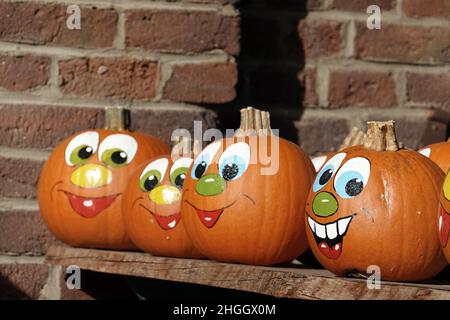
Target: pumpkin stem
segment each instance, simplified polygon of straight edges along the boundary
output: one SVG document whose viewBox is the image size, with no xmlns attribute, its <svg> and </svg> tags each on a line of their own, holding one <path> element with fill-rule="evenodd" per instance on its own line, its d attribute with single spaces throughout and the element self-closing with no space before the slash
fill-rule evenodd
<svg viewBox="0 0 450 320">
<path fill-rule="evenodd" d="M 125 130 L 129 127 L 130 117 L 130 112 L 129 110 L 122 107 L 106 107 L 105 110 L 105 129 L 108 130 Z"/>
<path fill-rule="evenodd" d="M 338 150 L 342 150 L 348 147 L 364 144 L 365 139 L 366 135 L 363 131 L 356 127 L 353 127 L 349 134 L 346 137 Z"/>
<path fill-rule="evenodd" d="M 388 121 L 371 121 L 367 122 L 368 129 L 366 138 L 364 144 L 364 146 L 368 149 L 376 151 L 397 151 L 399 148 L 396 137 L 395 130 L 395 121 L 392 120 Z"/>
<path fill-rule="evenodd" d="M 199 141 L 197 140 L 192 141 L 190 137 L 180 136 L 172 148 L 171 152 L 171 156 L 173 160 L 175 160 L 182 157 L 194 157 L 200 153 L 201 151 L 201 147 Z"/>
<path fill-rule="evenodd" d="M 263 135 L 272 135 L 272 132 L 270 124 L 270 116 L 269 112 L 256 109 L 252 107 L 248 107 L 240 110 L 241 116 L 241 121 L 239 129 L 236 132 L 235 136 Z"/>
</svg>

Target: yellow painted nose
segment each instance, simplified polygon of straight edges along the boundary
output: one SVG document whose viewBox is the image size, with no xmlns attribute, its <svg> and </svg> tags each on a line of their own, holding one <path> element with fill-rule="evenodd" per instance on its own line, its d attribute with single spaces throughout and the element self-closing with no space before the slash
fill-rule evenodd
<svg viewBox="0 0 450 320">
<path fill-rule="evenodd" d="M 164 185 L 154 188 L 149 194 L 149 199 L 158 205 L 171 204 L 181 200 L 181 194 L 179 189 L 175 187 L 171 186 Z"/>
<path fill-rule="evenodd" d="M 449 172 L 446 177 L 444 181 L 443 188 L 444 195 L 447 200 L 450 200 L 450 172 Z"/>
<path fill-rule="evenodd" d="M 111 183 L 112 179 L 112 173 L 110 170 L 103 166 L 95 164 L 87 164 L 80 167 L 73 172 L 71 176 L 71 182 L 76 185 L 83 188 L 97 188 L 105 185 Z"/>
</svg>

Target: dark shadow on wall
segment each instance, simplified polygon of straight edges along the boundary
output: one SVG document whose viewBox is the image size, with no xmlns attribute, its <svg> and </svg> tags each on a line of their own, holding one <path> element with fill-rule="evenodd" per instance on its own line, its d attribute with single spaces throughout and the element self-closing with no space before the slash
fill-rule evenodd
<svg viewBox="0 0 450 320">
<path fill-rule="evenodd" d="M 219 117 L 219 127 L 223 132 L 226 128 L 233 129 L 239 127 L 239 111 L 242 107 L 251 106 L 270 111 L 272 127 L 280 129 L 280 136 L 295 142 L 298 140 L 298 134 L 293 122 L 300 120 L 303 111 L 302 109 L 303 91 L 298 80 L 298 74 L 304 67 L 304 54 L 297 30 L 299 21 L 306 17 L 306 1 L 282 0 L 242 0 L 235 5 L 241 14 L 241 53 L 237 59 L 239 74 L 239 80 L 237 86 L 237 97 L 233 102 L 223 105 L 209 105 L 208 107 L 216 111 Z"/>
<path fill-rule="evenodd" d="M 7 278 L 3 277 L 0 274 L 0 300 L 25 300 L 32 299 L 26 293 L 21 290 L 14 284 L 10 282 Z"/>
</svg>

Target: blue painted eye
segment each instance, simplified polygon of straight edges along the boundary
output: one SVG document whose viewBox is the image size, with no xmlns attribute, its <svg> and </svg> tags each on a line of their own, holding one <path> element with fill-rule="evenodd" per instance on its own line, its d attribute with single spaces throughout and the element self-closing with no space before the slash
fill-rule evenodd
<svg viewBox="0 0 450 320">
<path fill-rule="evenodd" d="M 195 160 L 194 164 L 192 167 L 191 173 L 191 177 L 196 180 L 200 179 L 206 172 L 211 162 L 221 145 L 221 142 L 215 142 L 205 147 L 205 148 L 197 157 Z"/>
<path fill-rule="evenodd" d="M 325 163 L 321 170 L 319 171 L 313 184 L 313 191 L 316 192 L 318 191 L 329 182 L 335 173 L 337 169 L 345 157 L 347 153 L 339 153 L 334 156 L 329 160 Z"/>
<path fill-rule="evenodd" d="M 358 157 L 349 160 L 345 163 L 337 173 L 334 183 L 334 187 L 338 195 L 343 198 L 351 198 L 355 197 L 362 192 L 364 188 L 368 181 L 370 174 L 370 162 L 366 158 Z"/>
<path fill-rule="evenodd" d="M 250 149 L 247 144 L 243 142 L 239 142 L 232 145 L 224 151 L 219 160 L 219 174 L 227 181 L 235 180 L 242 176 L 246 170 L 247 170 L 250 158 Z"/>
</svg>

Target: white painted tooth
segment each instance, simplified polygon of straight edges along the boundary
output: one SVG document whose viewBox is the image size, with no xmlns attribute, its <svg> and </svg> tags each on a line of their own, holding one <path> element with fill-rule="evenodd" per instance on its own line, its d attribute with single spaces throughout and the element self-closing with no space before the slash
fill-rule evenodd
<svg viewBox="0 0 450 320">
<path fill-rule="evenodd" d="M 212 219 L 211 217 L 205 217 L 204 220 L 209 221 L 213 220 Z"/>
<path fill-rule="evenodd" d="M 337 237 L 338 233 L 337 232 L 337 223 L 335 222 L 333 223 L 327 224 L 326 227 L 327 236 L 329 239 L 333 239 Z"/>
<path fill-rule="evenodd" d="M 326 237 L 326 230 L 325 226 L 320 224 L 316 222 L 315 225 L 316 231 L 316 235 L 320 238 L 325 239 Z"/>
<path fill-rule="evenodd" d="M 176 220 L 173 220 L 172 222 L 168 224 L 169 228 L 174 228 L 176 225 Z"/>
<path fill-rule="evenodd" d="M 439 231 L 441 231 L 442 227 L 443 219 L 441 214 L 439 217 Z"/>
<path fill-rule="evenodd" d="M 86 207 L 91 207 L 93 205 L 93 201 L 91 200 L 85 200 L 84 202 L 83 200 L 83 205 Z"/>
<path fill-rule="evenodd" d="M 346 231 L 349 223 L 351 221 L 352 217 L 347 217 L 349 218 L 345 218 L 338 220 L 338 223 L 339 235 L 343 235 Z"/>
<path fill-rule="evenodd" d="M 314 231 L 315 233 L 315 223 L 313 219 L 309 217 L 308 218 L 308 222 L 310 227 L 313 233 Z"/>
</svg>

